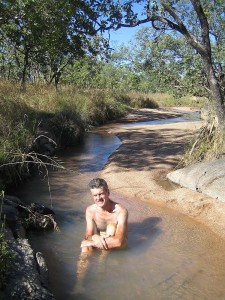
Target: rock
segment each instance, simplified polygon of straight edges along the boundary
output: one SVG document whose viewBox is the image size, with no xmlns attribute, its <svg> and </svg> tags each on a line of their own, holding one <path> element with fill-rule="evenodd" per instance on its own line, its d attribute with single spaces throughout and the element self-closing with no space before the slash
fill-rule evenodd
<svg viewBox="0 0 225 300">
<path fill-rule="evenodd" d="M 39 276 L 40 274 L 40 279 L 42 286 L 45 286 L 43 287 L 48 288 L 48 269 L 44 258 L 42 253 L 41 252 L 37 252 L 36 255 L 36 259 L 38 268 Z"/>
<path fill-rule="evenodd" d="M 42 205 L 32 203 L 29 205 L 25 205 L 21 200 L 16 197 L 10 196 L 6 196 L 3 198 L 2 211 L 2 218 L 4 219 L 6 227 L 5 234 L 9 247 L 15 257 L 12 268 L 10 270 L 8 277 L 9 279 L 5 291 L 6 299 L 28 299 L 36 300 L 43 299 L 54 299 L 54 296 L 47 290 L 48 284 L 48 269 L 43 256 L 39 251 L 35 255 L 26 237 L 26 233 L 23 224 L 26 224 L 28 219 L 31 218 L 32 222 L 31 227 L 43 229 L 51 228 L 52 229 L 57 226 L 54 220 L 54 212 L 50 209 Z"/>
<path fill-rule="evenodd" d="M 9 276 L 10 279 L 5 289 L 6 299 L 12 300 L 14 299 L 19 300 L 17 299 L 36 300 L 45 299 L 47 300 L 54 299 L 54 297 L 43 285 L 42 287 L 40 276 L 37 270 L 37 264 L 34 255 L 33 251 L 27 239 L 16 239 L 11 235 L 10 237 L 10 232 L 7 232 L 7 238 L 10 248 L 13 253 L 15 258 L 13 264 L 13 268 L 11 268 Z"/>
<path fill-rule="evenodd" d="M 56 141 L 55 143 L 53 136 L 48 132 L 44 131 L 40 131 L 39 130 L 38 135 L 34 140 L 33 143 L 33 147 L 36 152 L 42 154 L 46 156 L 53 156 L 55 153 L 57 146 Z"/>
<path fill-rule="evenodd" d="M 171 172 L 167 174 L 167 178 L 173 182 L 178 184 L 182 186 L 198 192 L 201 192 L 213 198 L 220 200 L 221 202 L 225 202 L 224 185 L 225 187 L 225 159 L 221 159 L 213 161 L 199 163 Z"/>
</svg>

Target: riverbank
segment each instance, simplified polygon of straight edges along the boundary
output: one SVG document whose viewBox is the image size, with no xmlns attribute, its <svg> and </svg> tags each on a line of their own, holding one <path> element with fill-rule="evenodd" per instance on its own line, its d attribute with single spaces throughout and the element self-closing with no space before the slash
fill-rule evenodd
<svg viewBox="0 0 225 300">
<path fill-rule="evenodd" d="M 185 122 L 162 124 L 145 125 L 141 123 L 132 126 L 124 122 L 132 123 L 134 121 L 159 120 L 172 117 L 179 116 L 182 109 L 185 113 L 190 109 L 184 108 L 179 108 L 179 112 L 175 108 L 170 110 L 156 109 L 143 109 L 133 114 L 130 114 L 120 122 L 100 127 L 99 131 L 104 131 L 119 137 L 122 143 L 115 153 L 110 157 L 108 162 L 101 174 L 109 183 L 112 192 L 162 206 L 166 206 L 181 213 L 189 216 L 209 227 L 215 233 L 225 239 L 225 204 L 217 199 L 210 197 L 205 194 L 193 191 L 187 188 L 176 185 L 170 182 L 166 178 L 167 174 L 174 170 L 178 164 L 183 153 L 185 145 L 193 134 L 195 134 L 202 125 L 201 121 L 193 122 Z"/>
</svg>

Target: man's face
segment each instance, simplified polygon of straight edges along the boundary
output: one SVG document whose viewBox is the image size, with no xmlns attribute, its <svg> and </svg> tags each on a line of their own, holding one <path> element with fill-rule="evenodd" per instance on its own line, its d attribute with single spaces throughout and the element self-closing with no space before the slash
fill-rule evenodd
<svg viewBox="0 0 225 300">
<path fill-rule="evenodd" d="M 94 201 L 97 206 L 104 208 L 107 204 L 109 200 L 109 191 L 104 189 L 103 187 L 98 187 L 100 188 L 95 188 L 91 189 L 91 193 Z"/>
</svg>

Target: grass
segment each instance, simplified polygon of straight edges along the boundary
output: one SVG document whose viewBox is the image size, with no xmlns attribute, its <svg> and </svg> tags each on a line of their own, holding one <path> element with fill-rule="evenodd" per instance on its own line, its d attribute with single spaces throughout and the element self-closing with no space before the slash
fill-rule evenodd
<svg viewBox="0 0 225 300">
<path fill-rule="evenodd" d="M 20 182 L 23 177 L 29 176 L 29 167 L 33 160 L 27 157 L 27 153 L 38 152 L 34 144 L 35 139 L 44 132 L 50 133 L 50 137 L 57 143 L 58 147 L 67 147 L 76 145 L 83 136 L 87 130 L 94 126 L 98 126 L 105 123 L 119 118 L 125 115 L 132 109 L 145 108 L 156 108 L 160 106 L 172 106 L 177 105 L 178 100 L 168 94 L 155 94 L 151 93 L 145 94 L 135 92 L 123 93 L 119 91 L 94 89 L 81 89 L 71 86 L 62 86 L 57 92 L 53 86 L 39 85 L 27 85 L 26 92 L 21 93 L 19 84 L 11 83 L 8 81 L 0 81 L 0 184 L 0 188 L 4 189 L 12 183 Z M 180 99 L 178 104 L 191 106 L 193 102 L 189 96 L 185 99 Z"/>
<path fill-rule="evenodd" d="M 218 129 L 218 125 L 214 123 L 215 119 L 210 121 L 206 121 L 202 126 L 197 135 L 192 138 L 186 146 L 184 154 L 180 163 L 178 167 L 185 167 L 192 164 L 203 161 L 210 161 L 221 158 L 225 157 L 225 133 L 221 133 Z"/>
</svg>

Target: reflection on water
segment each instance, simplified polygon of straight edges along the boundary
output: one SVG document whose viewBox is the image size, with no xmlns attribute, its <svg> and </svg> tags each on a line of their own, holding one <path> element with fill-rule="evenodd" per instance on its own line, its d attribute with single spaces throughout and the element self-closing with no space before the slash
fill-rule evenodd
<svg viewBox="0 0 225 300">
<path fill-rule="evenodd" d="M 182 116 L 183 117 L 178 117 L 172 118 L 162 119 L 146 121 L 142 121 L 135 123 L 130 123 L 126 125 L 129 127 L 133 127 L 143 125 L 153 125 L 166 124 L 179 123 L 184 122 L 188 122 L 199 121 L 200 117 L 199 116 L 199 112 L 190 112 L 192 113 L 187 113 Z M 177 112 L 179 112 L 178 110 Z"/>
<path fill-rule="evenodd" d="M 51 172 L 50 178 L 53 206 L 61 232 L 51 232 L 30 234 L 31 243 L 35 249 L 44 253 L 50 272 L 50 288 L 57 300 L 66 299 L 72 300 L 79 299 L 99 300 L 106 299 L 128 300 L 171 299 L 225 299 L 225 290 L 224 286 L 225 276 L 224 263 L 225 243 L 210 232 L 203 226 L 194 222 L 188 218 L 166 209 L 159 208 L 137 200 L 121 197 L 111 189 L 111 197 L 126 206 L 129 212 L 128 249 L 107 252 L 104 256 L 100 251 L 96 251 L 88 260 L 88 267 L 84 275 L 81 289 L 77 290 L 77 264 L 80 254 L 80 243 L 83 238 L 85 229 L 85 208 L 92 202 L 87 187 L 88 182 L 102 169 L 108 157 L 119 145 L 118 139 L 111 136 L 95 134 L 91 133 L 80 149 L 64 153 L 62 159 L 65 165 L 70 171 Z M 49 192 L 46 180 L 35 178 L 20 192 L 20 198 L 27 200 L 49 205 Z"/>
</svg>

